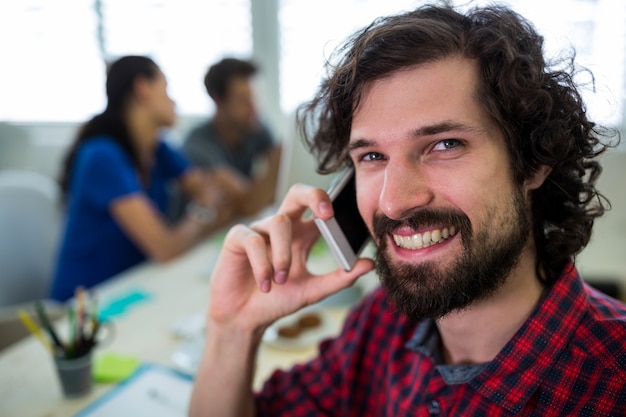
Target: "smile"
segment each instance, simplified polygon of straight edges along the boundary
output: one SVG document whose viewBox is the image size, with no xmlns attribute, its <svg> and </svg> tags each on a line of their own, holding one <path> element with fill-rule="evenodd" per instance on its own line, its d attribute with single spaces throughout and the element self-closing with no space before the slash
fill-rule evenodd
<svg viewBox="0 0 626 417">
<path fill-rule="evenodd" d="M 425 248 L 437 244 L 441 243 L 450 237 L 454 236 L 456 233 L 455 225 L 441 229 L 436 229 L 422 233 L 417 233 L 409 236 L 393 235 L 393 238 L 397 246 L 406 249 L 412 250 Z"/>
</svg>

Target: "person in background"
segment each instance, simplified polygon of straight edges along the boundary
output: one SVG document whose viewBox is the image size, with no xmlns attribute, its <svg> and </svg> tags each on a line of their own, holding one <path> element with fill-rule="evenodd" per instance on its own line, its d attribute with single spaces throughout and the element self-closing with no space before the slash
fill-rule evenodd
<svg viewBox="0 0 626 417">
<path fill-rule="evenodd" d="M 247 217 L 253 215 L 274 202 L 280 155 L 280 150 L 267 127 L 260 121 L 255 102 L 253 82 L 258 69 L 253 62 L 234 58 L 225 58 L 211 66 L 205 76 L 204 85 L 208 94 L 215 103 L 215 113 L 213 117 L 192 129 L 183 142 L 182 149 L 194 165 L 212 173 L 220 180 L 224 198 L 224 207 L 238 217 Z"/>
<path fill-rule="evenodd" d="M 426 5 L 402 14 L 380 18 L 352 36 L 331 60 L 331 67 L 315 98 L 298 114 L 310 146 L 317 154 L 321 172 L 331 172 L 349 165 L 355 169 L 357 206 L 377 246 L 376 260 L 361 258 L 349 273 L 341 269 L 317 276 L 307 270 L 307 254 L 319 235 L 312 220 L 302 215 L 309 209 L 322 220 L 334 215 L 330 199 L 323 190 L 302 185 L 292 187 L 276 214 L 248 225 L 234 226 L 227 235 L 212 276 L 203 357 L 196 376 L 190 407 L 191 416 L 361 416 L 623 416 L 626 409 L 626 305 L 586 285 L 576 269 L 575 257 L 589 242 L 594 220 L 605 212 L 606 202 L 594 186 L 602 168 L 596 158 L 608 148 L 615 129 L 603 129 L 589 119 L 573 76 L 576 69 L 572 60 L 545 63 L 542 38 L 528 21 L 505 6 L 476 7 L 462 12 L 449 5 Z M 255 358 L 264 331 L 272 322 L 348 286 L 376 265 L 381 284 L 351 311 L 339 337 L 321 343 L 318 356 L 306 364 L 274 372 L 259 392 L 252 392 Z"/>
<path fill-rule="evenodd" d="M 77 286 L 89 288 L 149 258 L 159 262 L 167 261 L 183 253 L 205 236 L 229 220 L 216 206 L 218 197 L 213 190 L 211 178 L 199 170 L 191 167 L 186 159 L 161 139 L 162 129 L 173 126 L 176 120 L 175 104 L 168 94 L 166 78 L 154 61 L 144 56 L 125 56 L 112 63 L 108 68 L 106 84 L 107 106 L 103 113 L 95 116 L 81 128 L 65 159 L 61 179 L 66 205 L 66 221 L 51 290 L 51 297 L 62 302 L 73 296 Z M 177 181 L 181 189 L 193 199 L 187 214 L 175 225 L 169 224 L 164 216 L 167 202 L 167 183 Z"/>
</svg>

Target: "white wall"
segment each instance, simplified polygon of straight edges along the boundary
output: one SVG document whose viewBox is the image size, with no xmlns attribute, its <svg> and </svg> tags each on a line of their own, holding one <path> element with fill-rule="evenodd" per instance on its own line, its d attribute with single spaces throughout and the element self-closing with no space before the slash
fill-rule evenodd
<svg viewBox="0 0 626 417">
<path fill-rule="evenodd" d="M 64 122 L 18 123 L 0 122 L 0 169 L 13 168 L 20 168 L 43 173 L 54 178 L 58 178 L 62 162 L 68 146 L 73 142 L 81 123 Z M 180 119 L 175 127 L 167 133 L 167 139 L 175 145 L 179 145 L 185 132 L 202 119 L 198 117 L 192 118 L 188 117 Z"/>
<path fill-rule="evenodd" d="M 578 257 L 577 262 L 580 270 L 584 277 L 591 281 L 597 278 L 602 279 L 617 279 L 622 285 L 626 296 L 626 166 L 626 152 L 611 152 L 602 157 L 603 172 L 598 182 L 598 188 L 611 202 L 612 210 L 595 222 L 592 237 L 590 243 Z"/>
</svg>

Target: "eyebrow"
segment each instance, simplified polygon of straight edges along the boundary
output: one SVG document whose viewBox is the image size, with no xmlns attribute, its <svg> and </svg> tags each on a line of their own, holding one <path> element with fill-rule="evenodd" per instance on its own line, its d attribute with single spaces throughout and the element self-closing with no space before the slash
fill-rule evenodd
<svg viewBox="0 0 626 417">
<path fill-rule="evenodd" d="M 453 131 L 476 132 L 482 130 L 471 126 L 460 123 L 454 122 L 444 122 L 436 124 L 425 126 L 415 130 L 411 135 L 415 138 L 425 136 L 435 135 L 441 133 Z"/>
<path fill-rule="evenodd" d="M 454 122 L 443 122 L 418 128 L 411 132 L 411 138 L 418 138 L 426 136 L 430 136 L 438 134 L 452 131 L 475 132 L 483 131 L 481 129 L 460 123 Z M 347 151 L 350 152 L 359 148 L 375 146 L 376 145 L 375 141 L 367 139 L 358 139 L 348 144 Z"/>
</svg>

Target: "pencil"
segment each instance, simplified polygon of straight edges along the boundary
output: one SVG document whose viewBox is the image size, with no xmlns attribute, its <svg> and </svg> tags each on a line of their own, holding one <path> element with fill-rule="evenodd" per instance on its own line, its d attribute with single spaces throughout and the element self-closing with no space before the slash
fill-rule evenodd
<svg viewBox="0 0 626 417">
<path fill-rule="evenodd" d="M 53 349 L 50 341 L 46 338 L 41 330 L 35 323 L 24 309 L 19 309 L 18 311 L 19 317 L 25 326 L 42 344 L 50 353 L 53 353 Z"/>
</svg>

